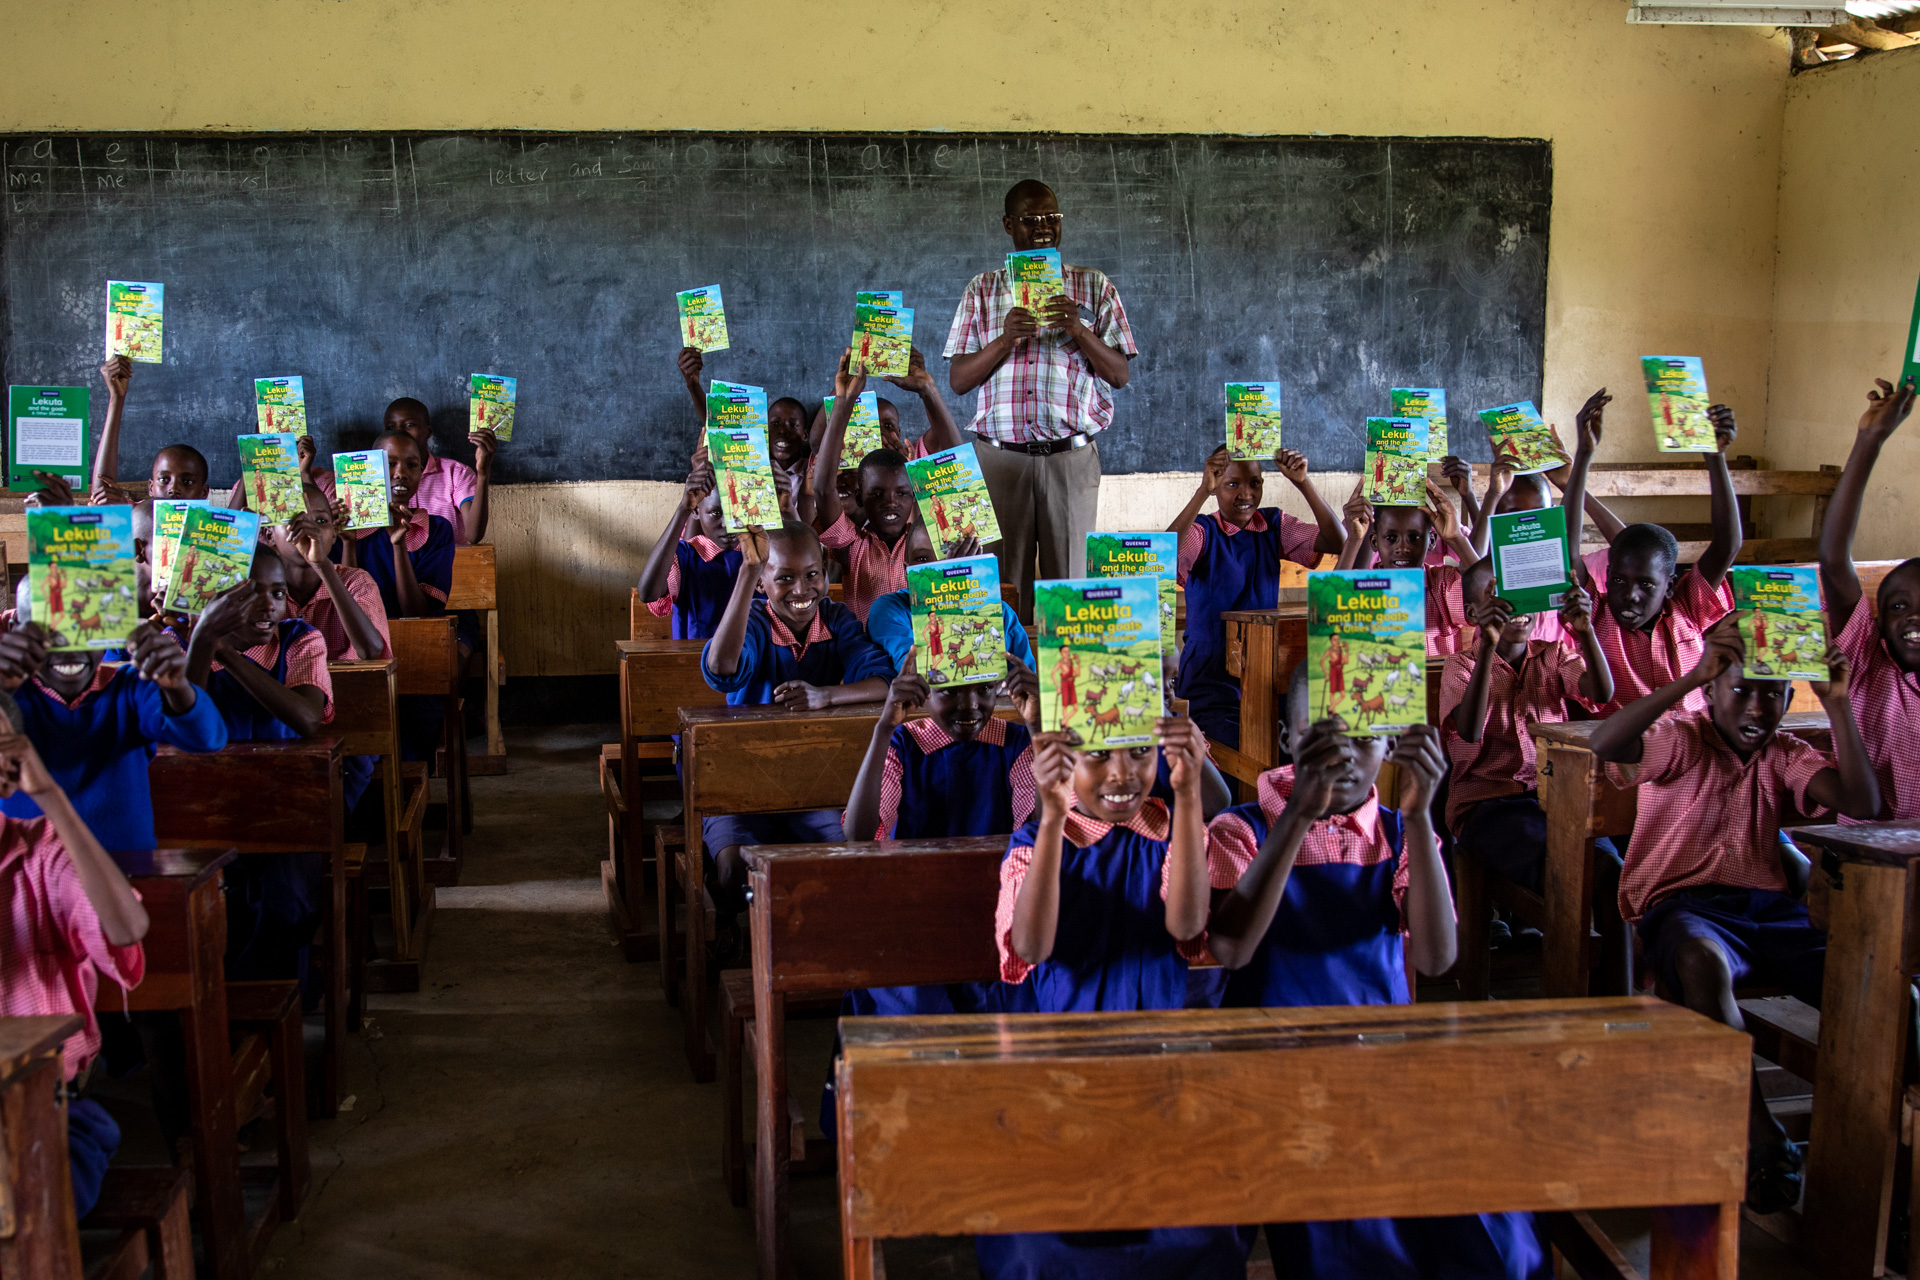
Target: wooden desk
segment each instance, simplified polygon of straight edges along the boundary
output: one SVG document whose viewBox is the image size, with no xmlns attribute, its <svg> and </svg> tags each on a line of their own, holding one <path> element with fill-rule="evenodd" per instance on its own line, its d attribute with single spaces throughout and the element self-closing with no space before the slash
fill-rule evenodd
<svg viewBox="0 0 1920 1280">
<path fill-rule="evenodd" d="M 1878 1275 L 1883 1263 L 1894 1188 L 1894 1167 L 1899 1145 L 1911 975 L 1920 972 L 1920 933 L 1914 929 L 1914 909 L 1920 887 L 1920 822 L 1803 826 L 1792 833 L 1819 862 L 1828 882 L 1828 940 L 1804 1202 L 1806 1255 L 1819 1260 L 1823 1274 L 1848 1280 Z"/>
<path fill-rule="evenodd" d="M 777 1280 L 790 1269 L 788 1186 L 791 1143 L 783 1140 L 787 1126 L 786 1001 L 790 994 L 931 983 L 990 982 L 999 976 L 993 929 L 1001 861 L 1008 843 L 1006 835 L 981 838 L 758 847 L 744 851 L 749 867 L 754 996 L 756 1112 L 753 1195 L 759 1277 Z"/>
<path fill-rule="evenodd" d="M 1284 603 L 1272 610 L 1228 611 L 1221 613 L 1225 634 L 1227 671 L 1242 683 L 1239 749 L 1212 744 L 1213 759 L 1223 772 L 1252 787 L 1260 774 L 1281 764 L 1277 729 L 1294 667 L 1307 656 L 1307 606 L 1303 603 Z"/>
<path fill-rule="evenodd" d="M 157 842 L 185 849 L 233 849 L 244 855 L 318 852 L 326 859 L 328 896 L 324 924 L 328 951 L 323 1004 L 326 1046 L 321 1075 L 320 1116 L 335 1117 L 342 1090 L 346 1012 L 345 870 L 340 742 L 330 737 L 300 741 L 233 743 L 218 753 L 194 754 L 163 746 L 149 765 Z"/>
<path fill-rule="evenodd" d="M 397 690 L 394 659 L 333 661 L 328 664 L 333 690 L 334 715 L 327 727 L 328 735 L 339 740 L 343 756 L 369 756 L 377 758 L 375 782 L 384 798 L 386 877 L 394 936 L 393 959 L 384 963 L 385 978 L 381 990 L 417 990 L 426 934 L 434 900 L 433 887 L 425 881 L 423 849 L 416 838 L 424 814 L 426 786 L 424 779 L 410 788 L 405 780 L 396 718 Z"/>
<path fill-rule="evenodd" d="M 500 691 L 506 677 L 504 658 L 500 650 L 497 596 L 496 548 L 488 543 L 456 547 L 446 608 L 450 611 L 475 611 L 485 614 L 484 657 L 486 688 L 486 725 L 488 741 L 488 756 L 470 762 L 469 771 L 484 774 L 504 772 L 505 748 L 499 717 Z"/>
<path fill-rule="evenodd" d="M 0 1154 L 0 1193 L 4 1194 L 4 1213 L 0 1215 L 0 1277 L 11 1280 L 81 1280 L 82 1265 L 68 1159 L 65 1110 L 58 1090 L 63 1077 L 62 1045 L 66 1039 L 82 1030 L 85 1021 L 77 1015 L 0 1018 Z"/>
<path fill-rule="evenodd" d="M 1111 1229 L 1520 1211 L 1573 1215 L 1597 1208 L 1655 1206 L 1653 1276 L 1734 1278 L 1746 1140 L 1749 1039 L 1697 1014 L 1650 998 L 1152 1013 L 844 1019 L 837 1082 L 843 1246 L 848 1278 L 878 1275 L 879 1241 L 900 1236 Z"/>
</svg>

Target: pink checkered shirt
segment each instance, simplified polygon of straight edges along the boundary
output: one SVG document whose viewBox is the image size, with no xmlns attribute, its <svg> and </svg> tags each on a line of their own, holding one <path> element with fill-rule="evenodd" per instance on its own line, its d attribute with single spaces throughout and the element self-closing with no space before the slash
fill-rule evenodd
<svg viewBox="0 0 1920 1280">
<path fill-rule="evenodd" d="M 283 684 L 289 688 L 305 685 L 316 687 L 322 692 L 324 700 L 323 722 L 330 722 L 334 713 L 330 671 L 327 665 L 328 645 L 323 635 L 316 631 L 303 634 L 288 650 L 286 675 Z M 267 671 L 271 671 L 279 656 L 279 640 L 277 634 L 264 642 L 245 649 L 243 655 Z M 213 662 L 212 670 L 222 670 L 222 664 Z"/>
<path fill-rule="evenodd" d="M 1012 947 L 1011 935 L 1016 905 L 1034 854 L 1031 846 L 1013 846 L 1001 863 L 995 926 L 1002 980 L 1012 984 L 1022 983 L 1035 966 L 1023 961 Z M 1150 797 L 1136 814 L 1123 826 L 1153 841 L 1168 842 L 1171 832 L 1171 815 L 1166 803 Z M 1115 827 L 1074 810 L 1068 812 L 1062 841 L 1083 849 L 1103 840 Z M 1205 934 L 1181 947 L 1182 953 L 1196 959 L 1205 952 Z M 1160 893 L 1163 902 L 1166 898 L 1171 872 L 1171 856 L 1163 859 Z"/>
<path fill-rule="evenodd" d="M 1468 742 L 1458 734 L 1452 719 L 1468 689 L 1478 658 L 1478 642 L 1448 657 L 1441 676 L 1440 707 L 1443 741 L 1452 767 L 1446 814 L 1449 827 L 1458 832 L 1460 819 L 1472 805 L 1486 799 L 1517 795 L 1537 789 L 1536 750 L 1529 726 L 1534 723 L 1560 723 L 1566 720 L 1566 700 L 1576 696 L 1586 668 L 1577 647 L 1557 641 L 1530 640 L 1523 665 L 1518 672 L 1496 653 L 1488 657 L 1493 666 L 1487 692 L 1486 719 L 1478 742 Z"/>
<path fill-rule="evenodd" d="M 418 505 L 420 500 L 417 493 L 412 501 L 416 504 L 409 509 L 408 527 L 403 539 L 404 550 L 410 555 L 423 547 L 431 537 L 430 519 L 433 514 Z M 445 592 L 437 586 L 424 581 L 417 581 L 422 593 L 444 604 L 447 598 Z M 459 519 L 452 519 L 451 523 L 456 537 L 456 545 L 461 545 L 460 534 L 461 525 Z M 372 530 L 373 535 L 386 537 L 386 530 Z"/>
<path fill-rule="evenodd" d="M 831 639 L 831 630 L 817 605 L 813 614 L 806 637 L 802 640 L 795 637 L 786 623 L 772 610 L 769 602 L 763 596 L 753 601 L 766 610 L 770 625 L 770 635 L 773 641 L 790 649 L 797 661 L 803 658 L 806 650 L 813 643 Z"/>
<path fill-rule="evenodd" d="M 1114 407 L 1111 387 L 1098 377 L 1072 340 L 1059 331 L 1044 331 L 1019 344 L 980 389 L 970 430 L 989 439 L 1012 443 L 1060 439 L 1079 433 L 1094 434 L 1111 425 Z M 968 282 L 943 351 L 947 359 L 981 350 L 1000 335 L 1014 300 L 1004 268 L 978 275 Z M 1139 354 L 1119 294 L 1109 279 L 1094 268 L 1063 266 L 1066 294 L 1096 316 L 1091 328 L 1100 339 L 1129 357 Z"/>
<path fill-rule="evenodd" d="M 1849 699 L 1868 755 L 1878 777 L 1882 799 L 1882 820 L 1912 820 L 1920 817 L 1920 751 L 1915 750 L 1914 733 L 1920 722 L 1920 677 L 1901 668 L 1887 651 L 1868 600 L 1860 600 L 1834 642 L 1851 661 Z M 1842 815 L 1837 820 L 1842 824 L 1857 821 Z"/>
<path fill-rule="evenodd" d="M 37 674 L 33 678 L 34 682 L 44 692 L 70 709 L 77 708 L 88 698 L 103 688 L 117 675 L 121 664 L 108 664 L 103 662 L 97 666 L 89 685 L 70 701 L 56 691 Z M 186 641 L 176 635 L 176 639 L 185 649 Z"/>
<path fill-rule="evenodd" d="M 1304 521 L 1283 512 L 1277 512 L 1279 519 L 1279 552 L 1281 559 L 1311 568 L 1319 564 L 1320 554 L 1315 549 L 1319 531 L 1316 523 Z M 1177 581 L 1182 587 L 1186 585 L 1192 568 L 1206 548 L 1208 536 L 1207 527 L 1196 520 L 1180 536 L 1177 558 Z M 1244 533 L 1263 533 L 1269 531 L 1269 522 L 1261 511 L 1257 509 L 1244 527 L 1236 527 L 1223 519 L 1216 521 L 1223 537 L 1232 538 Z"/>
<path fill-rule="evenodd" d="M 653 616 L 665 617 L 670 615 L 677 598 L 681 578 L 677 556 L 669 565 L 666 593 L 657 600 L 645 602 L 645 606 Z M 681 539 L 697 553 L 703 562 L 710 561 L 723 552 L 719 544 L 702 535 Z"/>
<path fill-rule="evenodd" d="M 448 520 L 452 526 L 456 546 L 468 545 L 464 522 L 464 506 L 475 498 L 478 477 L 474 469 L 456 460 L 434 456 L 427 463 L 412 499 L 412 506 Z"/>
<path fill-rule="evenodd" d="M 1707 587 L 1697 571 L 1688 569 L 1673 581 L 1663 613 L 1652 631 L 1627 631 L 1612 617 L 1605 593 L 1610 552 L 1603 548 L 1585 556 L 1582 563 L 1591 580 L 1594 631 L 1610 664 L 1615 687 L 1615 698 L 1605 706 L 1592 708 L 1596 718 L 1603 718 L 1685 675 L 1698 661 L 1704 649 L 1704 633 L 1732 608 L 1731 588 L 1724 582 L 1716 589 Z M 1703 711 L 1706 706 L 1704 691 L 1693 690 L 1676 711 Z"/>
<path fill-rule="evenodd" d="M 875 840 L 893 839 L 903 793 L 904 765 L 896 749 L 890 745 L 883 766 Z M 1010 773 L 1012 816 L 1016 828 L 1025 824 L 1038 803 L 1032 771 L 1033 753 L 1030 745 L 1015 760 Z M 907 721 L 905 727 L 924 754 L 931 754 L 953 744 L 955 740 L 931 718 Z M 1005 745 L 1007 738 L 1007 722 L 992 716 L 981 728 L 977 740 L 994 745 Z"/>
<path fill-rule="evenodd" d="M 1457 564 L 1444 564 L 1425 568 L 1426 606 L 1426 650 L 1429 657 L 1450 655 L 1474 644 L 1475 630 L 1468 622 L 1464 603 L 1462 571 Z"/>
<path fill-rule="evenodd" d="M 48 820 L 0 817 L 0 916 L 8 923 L 0 939 L 0 1015 L 12 1017 L 81 1014 L 86 1026 L 65 1043 L 63 1067 L 66 1079 L 75 1079 L 99 1051 L 100 1035 L 94 1009 L 101 975 L 129 991 L 144 978 L 144 951 L 138 943 L 123 947 L 110 944 L 68 852 Z"/>
<path fill-rule="evenodd" d="M 844 510 L 835 522 L 820 535 L 820 543 L 825 549 L 846 552 L 847 569 L 844 582 L 844 603 L 864 625 L 872 602 L 880 596 L 906 587 L 906 558 L 909 539 L 903 534 L 891 548 L 878 535 L 856 528 Z"/>
<path fill-rule="evenodd" d="M 332 660 L 353 660 L 356 656 L 336 604 L 323 583 L 304 606 L 290 600 L 295 607 L 295 615 L 316 628 L 324 639 L 328 658 Z M 336 571 L 353 602 L 357 604 L 384 642 L 382 652 L 374 657 L 385 657 L 391 654 L 389 623 L 377 582 L 365 570 L 341 566 Z"/>
<path fill-rule="evenodd" d="M 1607 775 L 1618 787 L 1641 786 L 1634 829 L 1619 890 L 1619 906 L 1625 919 L 1636 922 L 1659 900 L 1677 890 L 1700 884 L 1786 891 L 1777 838 L 1782 810 L 1789 807 L 1810 819 L 1825 812 L 1806 795 L 1809 784 L 1823 769 L 1834 768 L 1832 758 L 1796 735 L 1780 732 L 1744 762 L 1724 741 L 1707 712 L 1677 712 L 1661 719 L 1642 736 L 1643 756 L 1637 764 L 1608 764 Z"/>
</svg>

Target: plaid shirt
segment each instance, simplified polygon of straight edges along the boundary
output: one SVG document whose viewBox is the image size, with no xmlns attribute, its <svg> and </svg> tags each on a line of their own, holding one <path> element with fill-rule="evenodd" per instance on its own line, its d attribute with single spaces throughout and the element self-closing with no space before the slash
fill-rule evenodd
<svg viewBox="0 0 1920 1280">
<path fill-rule="evenodd" d="M 1311 569 L 1318 565 L 1321 557 L 1315 547 L 1319 534 L 1318 523 L 1304 521 L 1276 509 L 1279 526 L 1277 545 L 1281 559 Z M 1177 555 L 1177 581 L 1182 587 L 1186 585 L 1192 568 L 1205 550 L 1209 535 L 1205 526 L 1195 519 L 1180 536 Z M 1217 526 L 1222 536 L 1230 539 L 1244 533 L 1265 533 L 1271 526 L 1262 511 L 1256 510 L 1244 527 L 1237 527 L 1222 519 L 1217 519 Z"/>
<path fill-rule="evenodd" d="M 465 464 L 435 455 L 431 457 L 425 467 L 412 499 L 412 506 L 448 520 L 452 526 L 456 546 L 468 545 L 464 521 L 464 506 L 474 500 L 477 484 L 477 472 Z"/>
<path fill-rule="evenodd" d="M 1295 867 L 1338 864 L 1367 866 L 1396 861 L 1393 885 L 1394 903 L 1404 911 L 1404 901 L 1410 882 L 1410 865 L 1405 844 L 1397 856 L 1379 822 L 1379 796 L 1376 788 L 1352 813 L 1331 815 L 1314 821 L 1303 839 L 1294 862 Z M 1208 826 L 1209 883 L 1214 890 L 1232 890 L 1257 856 L 1260 846 L 1249 823 L 1238 815 L 1228 811 L 1217 816 Z M 1290 764 L 1261 774 L 1258 780 L 1258 801 L 1270 829 L 1277 823 L 1290 798 L 1293 784 L 1293 768 Z"/>
<path fill-rule="evenodd" d="M 1913 749 L 1913 733 L 1920 720 L 1920 677 L 1901 668 L 1887 651 L 1868 600 L 1860 600 L 1834 642 L 1851 662 L 1848 696 L 1867 754 L 1877 774 L 1882 798 L 1881 819 L 1910 820 L 1920 817 L 1920 753 Z M 1844 824 L 1858 821 L 1842 815 L 1837 820 Z"/>
<path fill-rule="evenodd" d="M 351 660 L 356 656 L 337 607 L 323 583 L 305 605 L 295 604 L 295 615 L 316 628 L 325 640 L 328 659 Z M 378 585 L 369 573 L 357 568 L 336 566 L 336 571 L 353 602 L 357 604 L 382 640 L 383 649 L 375 658 L 388 657 L 391 653 L 389 622 Z"/>
<path fill-rule="evenodd" d="M 1468 690 L 1478 658 L 1477 642 L 1448 657 L 1441 676 L 1440 707 L 1442 738 L 1452 768 L 1445 813 L 1449 827 L 1458 832 L 1461 818 L 1472 805 L 1486 799 L 1517 795 L 1537 789 L 1536 748 L 1529 727 L 1534 723 L 1558 723 L 1566 721 L 1566 700 L 1577 696 L 1586 663 L 1573 644 L 1530 639 L 1526 659 L 1518 672 L 1496 653 L 1492 655 L 1485 721 L 1478 742 L 1469 742 L 1458 733 L 1453 717 Z"/>
<path fill-rule="evenodd" d="M 659 617 L 670 616 L 678 596 L 681 577 L 677 556 L 669 565 L 666 594 L 657 600 L 645 602 L 645 606 L 650 613 Z M 719 544 L 703 535 L 680 539 L 693 549 L 703 562 L 709 562 L 724 551 Z"/>
<path fill-rule="evenodd" d="M 878 535 L 856 528 L 844 510 L 834 524 L 820 534 L 821 546 L 829 550 L 845 552 L 847 569 L 844 582 L 844 603 L 864 625 L 873 601 L 880 596 L 906 587 L 906 558 L 909 539 L 904 534 L 890 547 Z"/>
<path fill-rule="evenodd" d="M 1010 443 L 1060 439 L 1079 433 L 1094 434 L 1111 425 L 1113 414 L 1112 388 L 1098 376 L 1070 337 L 1059 331 L 1043 331 L 1015 345 L 1011 354 L 980 388 L 971 430 L 988 439 Z M 1014 298 L 1004 268 L 974 276 L 965 290 L 943 351 L 946 358 L 980 351 L 1000 335 Z M 1091 330 L 1101 340 L 1129 357 L 1139 354 L 1118 292 L 1104 274 L 1091 268 L 1063 266 L 1066 294 L 1095 316 Z"/>
<path fill-rule="evenodd" d="M 896 750 L 890 744 L 883 766 L 875 840 L 891 840 L 897 823 L 903 792 L 904 764 Z M 1024 825 L 1036 807 L 1037 797 L 1032 771 L 1033 753 L 1030 745 L 1016 759 L 1010 774 L 1012 813 L 1015 827 Z M 907 721 L 906 727 L 923 753 L 931 754 L 953 744 L 955 740 L 931 718 Z M 1007 721 L 991 716 L 981 728 L 977 740 L 994 745 L 1006 744 Z"/>
</svg>

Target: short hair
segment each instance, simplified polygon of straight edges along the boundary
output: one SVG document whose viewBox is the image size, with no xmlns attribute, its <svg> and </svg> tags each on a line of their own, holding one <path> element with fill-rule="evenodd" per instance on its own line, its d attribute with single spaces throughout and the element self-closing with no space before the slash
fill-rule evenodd
<svg viewBox="0 0 1920 1280">
<path fill-rule="evenodd" d="M 1903 560 L 1884 576 L 1876 592 L 1875 603 L 1877 615 L 1879 611 L 1879 604 L 1887 589 L 1890 582 L 1897 576 L 1920 570 L 1920 556 Z"/>
<path fill-rule="evenodd" d="M 195 447 L 186 443 L 175 443 L 164 447 L 156 452 L 155 458 L 156 462 L 161 455 L 169 453 L 178 453 L 184 455 L 192 461 L 197 462 L 203 473 L 211 474 L 208 462 L 204 455 Z"/>
<path fill-rule="evenodd" d="M 1037 179 L 1028 178 L 1018 182 L 1007 191 L 1005 199 L 1005 215 L 1013 216 L 1018 206 L 1024 202 L 1038 199 L 1043 196 L 1058 198 L 1049 186 Z"/>
<path fill-rule="evenodd" d="M 9 732 L 18 734 L 24 731 L 24 721 L 21 709 L 12 694 L 4 690 L 0 690 L 0 719 L 4 721 Z"/>
<path fill-rule="evenodd" d="M 1552 490 L 1543 472 L 1530 472 L 1512 477 L 1513 486 L 1517 488 L 1523 483 L 1536 490 L 1550 506 Z"/>
<path fill-rule="evenodd" d="M 903 468 L 907 467 L 907 459 L 891 448 L 883 447 L 871 451 L 862 458 L 858 468 L 862 472 L 869 468 L 884 469 Z"/>
<path fill-rule="evenodd" d="M 773 401 L 769 406 L 769 411 L 784 404 L 790 404 L 800 411 L 802 418 L 809 417 L 805 404 L 797 398 L 789 396 L 784 396 Z"/>
<path fill-rule="evenodd" d="M 383 418 L 397 409 L 409 410 L 417 410 L 421 416 L 431 422 L 431 413 L 427 406 L 420 400 L 410 397 L 403 397 L 393 400 L 387 407 L 383 414 Z"/>
<path fill-rule="evenodd" d="M 1624 527 L 1613 539 L 1610 548 L 1610 560 L 1625 555 L 1664 557 L 1670 572 L 1677 570 L 1679 563 L 1679 548 L 1677 540 L 1669 530 L 1657 524 L 1638 523 Z"/>
<path fill-rule="evenodd" d="M 426 454 L 419 441 L 406 431 L 397 429 L 383 429 L 375 438 L 373 444 L 375 448 L 384 449 L 386 440 L 400 440 L 420 454 L 423 464 L 426 460 Z"/>
<path fill-rule="evenodd" d="M 800 548 L 809 547 L 817 553 L 821 547 L 818 533 L 811 525 L 788 517 L 777 528 L 766 530 L 770 552 L 773 545 L 778 545 L 790 551 Z"/>
<path fill-rule="evenodd" d="M 263 540 L 256 545 L 253 558 L 252 567 L 257 567 L 262 564 L 270 562 L 280 566 L 284 572 L 285 564 L 284 560 L 274 548 Z"/>
</svg>

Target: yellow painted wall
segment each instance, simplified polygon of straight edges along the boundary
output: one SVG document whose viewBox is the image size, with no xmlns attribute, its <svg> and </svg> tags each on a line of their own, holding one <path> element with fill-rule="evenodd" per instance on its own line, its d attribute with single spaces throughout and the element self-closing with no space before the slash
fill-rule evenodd
<svg viewBox="0 0 1920 1280">
<path fill-rule="evenodd" d="M 1769 447 L 1777 465 L 1799 467 L 1844 463 L 1872 380 L 1897 376 L 1920 275 L 1920 139 L 1920 52 L 1903 51 L 1797 75 L 1788 90 L 1779 199 L 1779 241 Z M 1903 558 L 1920 552 L 1914 513 L 1920 509 L 1920 421 L 1897 434 L 1883 452 L 1863 508 L 1855 549 L 1857 558 Z"/>
</svg>

